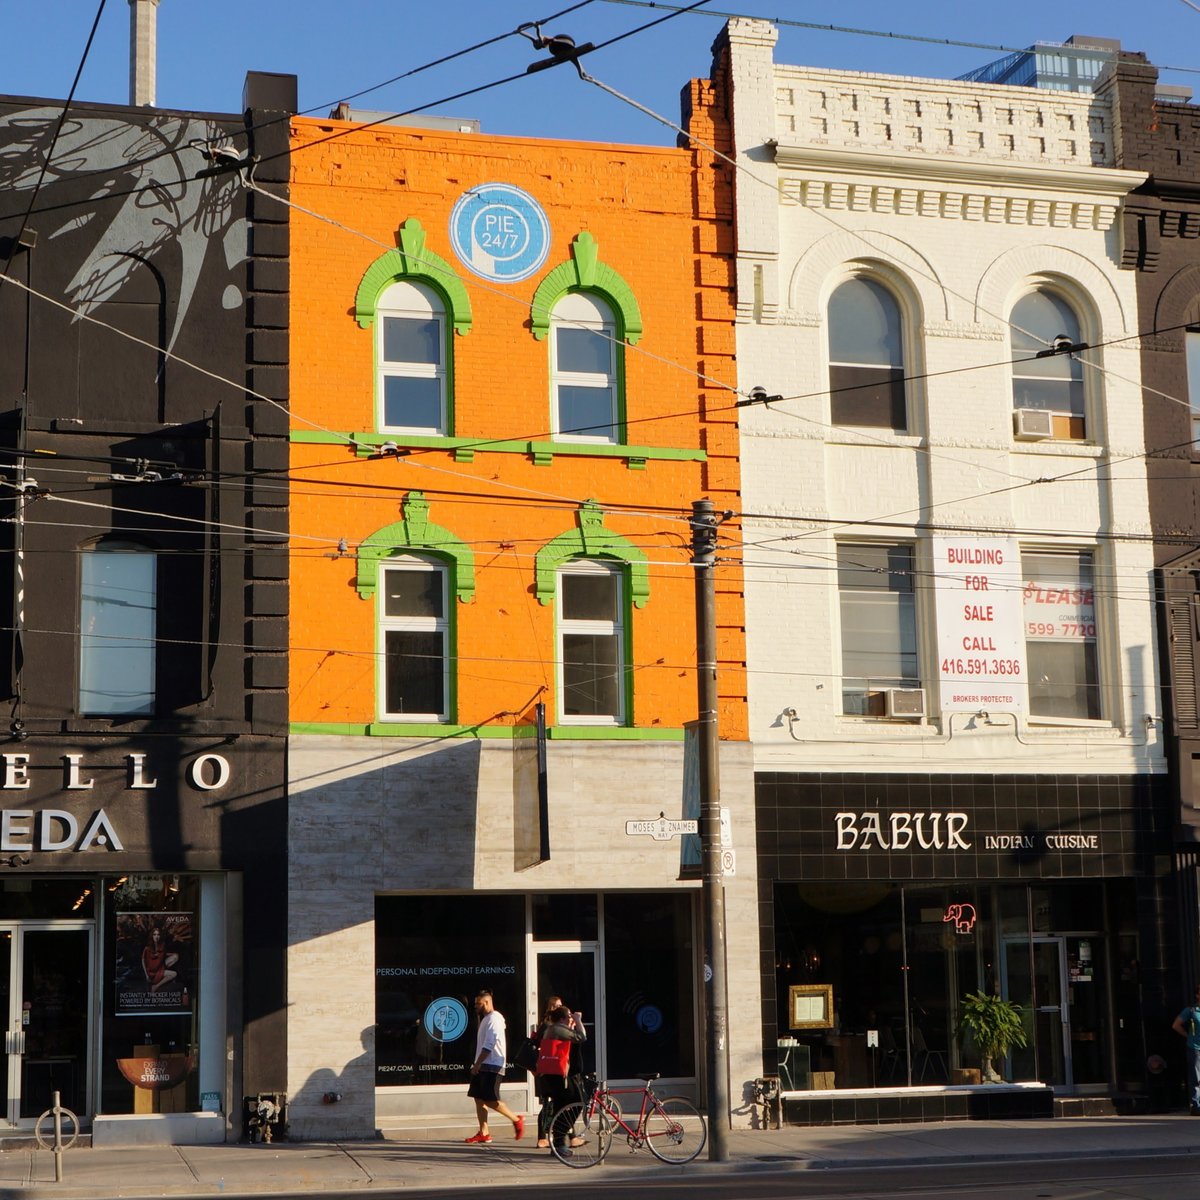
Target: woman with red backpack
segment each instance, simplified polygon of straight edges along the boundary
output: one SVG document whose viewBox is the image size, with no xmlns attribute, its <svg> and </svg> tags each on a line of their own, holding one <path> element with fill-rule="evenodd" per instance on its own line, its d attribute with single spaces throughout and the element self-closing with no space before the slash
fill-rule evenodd
<svg viewBox="0 0 1200 1200">
<path fill-rule="evenodd" d="M 568 1081 L 572 1074 L 571 1065 L 572 1051 L 587 1037 L 580 1014 L 572 1014 L 559 997 L 553 997 L 538 1035 L 539 1054 L 536 1070 L 535 1092 L 542 1102 L 538 1120 L 538 1148 L 548 1148 L 552 1137 L 560 1146 L 561 1152 L 569 1155 L 569 1131 L 553 1128 L 553 1113 L 571 1097 Z"/>
</svg>

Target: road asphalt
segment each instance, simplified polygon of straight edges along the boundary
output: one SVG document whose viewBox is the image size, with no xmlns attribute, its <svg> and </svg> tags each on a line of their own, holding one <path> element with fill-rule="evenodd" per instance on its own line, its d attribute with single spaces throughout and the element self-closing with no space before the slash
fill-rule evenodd
<svg viewBox="0 0 1200 1200">
<path fill-rule="evenodd" d="M 474 1123 L 419 1130 L 387 1129 L 377 1140 L 358 1142 L 245 1144 L 72 1149 L 63 1153 L 63 1181 L 57 1184 L 52 1153 L 21 1148 L 0 1151 L 0 1197 L 65 1197 L 238 1196 L 293 1195 L 322 1191 L 528 1186 L 602 1177 L 613 1182 L 687 1173 L 835 1170 L 1071 1159 L 1091 1162 L 1116 1157 L 1200 1155 L 1200 1119 L 1171 1115 L 863 1126 L 791 1127 L 775 1130 L 733 1130 L 728 1135 L 728 1160 L 709 1162 L 706 1151 L 693 1163 L 679 1168 L 658 1163 L 645 1149 L 635 1154 L 616 1141 L 606 1162 L 588 1172 L 574 1171 L 537 1148 L 531 1135 L 516 1143 L 506 1123 L 489 1146 L 465 1145 Z"/>
</svg>

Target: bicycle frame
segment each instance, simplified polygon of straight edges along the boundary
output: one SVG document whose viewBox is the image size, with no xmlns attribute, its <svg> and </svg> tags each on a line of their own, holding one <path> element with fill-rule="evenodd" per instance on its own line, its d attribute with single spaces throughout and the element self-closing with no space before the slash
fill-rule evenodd
<svg viewBox="0 0 1200 1200">
<path fill-rule="evenodd" d="M 646 1142 L 646 1116 L 658 1100 L 649 1083 L 640 1087 L 609 1088 L 606 1084 L 598 1084 L 590 1099 L 588 1111 L 589 1120 L 602 1108 L 616 1128 L 623 1130 L 634 1149 L 640 1148 Z M 641 1102 L 636 1124 L 632 1126 L 627 1122 L 619 1105 L 609 1099 L 615 1095 L 641 1095 Z"/>
</svg>

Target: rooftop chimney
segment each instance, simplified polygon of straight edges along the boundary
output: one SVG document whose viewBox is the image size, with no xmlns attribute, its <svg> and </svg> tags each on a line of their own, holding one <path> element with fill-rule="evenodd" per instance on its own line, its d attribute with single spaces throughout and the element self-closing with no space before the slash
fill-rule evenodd
<svg viewBox="0 0 1200 1200">
<path fill-rule="evenodd" d="M 154 107 L 156 100 L 156 12 L 160 0 L 129 0 L 131 12 L 130 31 L 130 104 L 139 107 Z"/>
</svg>

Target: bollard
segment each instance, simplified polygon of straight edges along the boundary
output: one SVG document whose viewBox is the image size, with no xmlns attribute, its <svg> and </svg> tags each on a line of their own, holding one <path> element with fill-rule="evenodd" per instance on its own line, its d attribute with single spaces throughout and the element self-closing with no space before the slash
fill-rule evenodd
<svg viewBox="0 0 1200 1200">
<path fill-rule="evenodd" d="M 53 1091 L 52 1096 L 54 1105 L 38 1118 L 34 1131 L 37 1142 L 41 1149 L 52 1149 L 55 1161 L 55 1182 L 63 1182 L 63 1151 L 73 1146 L 79 1135 L 79 1121 L 74 1113 L 61 1105 L 60 1091 Z M 53 1143 L 48 1147 L 42 1133 L 42 1127 L 47 1118 L 53 1118 Z M 64 1146 L 62 1132 L 62 1124 L 64 1115 L 72 1125 L 72 1135 Z"/>
</svg>

